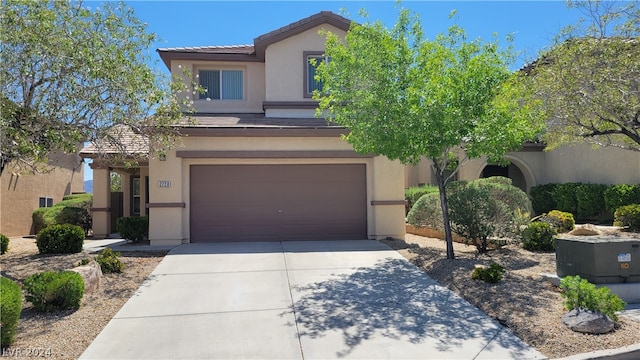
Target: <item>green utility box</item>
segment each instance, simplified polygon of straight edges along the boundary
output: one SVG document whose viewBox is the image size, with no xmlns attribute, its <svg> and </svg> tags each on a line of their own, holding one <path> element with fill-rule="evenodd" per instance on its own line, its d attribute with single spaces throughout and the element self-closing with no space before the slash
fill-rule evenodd
<svg viewBox="0 0 640 360">
<path fill-rule="evenodd" d="M 559 277 L 579 275 L 594 284 L 640 282 L 640 239 L 636 239 L 605 236 L 569 236 L 556 239 L 556 257 L 557 273 Z"/>
</svg>

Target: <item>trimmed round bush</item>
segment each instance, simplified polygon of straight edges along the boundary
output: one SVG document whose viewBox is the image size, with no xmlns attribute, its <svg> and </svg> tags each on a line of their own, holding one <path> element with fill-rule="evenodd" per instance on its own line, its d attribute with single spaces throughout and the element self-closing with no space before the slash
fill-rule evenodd
<svg viewBox="0 0 640 360">
<path fill-rule="evenodd" d="M 555 249 L 554 237 L 557 233 L 550 224 L 542 221 L 534 222 L 528 225 L 526 229 L 523 230 L 522 235 L 522 240 L 523 248 L 530 251 L 554 251 Z"/>
<path fill-rule="evenodd" d="M 0 234 L 0 255 L 3 254 L 4 254 L 8 251 L 9 241 L 10 241 L 8 237 L 2 234 Z"/>
<path fill-rule="evenodd" d="M 25 299 L 33 304 L 35 309 L 45 312 L 60 310 L 78 309 L 84 293 L 85 286 L 84 281 L 81 275 L 72 271 L 62 271 L 58 272 L 48 271 L 29 276 L 24 282 L 24 286 L 26 294 Z"/>
<path fill-rule="evenodd" d="M 553 210 L 548 213 L 543 215 L 540 220 L 547 223 L 551 225 L 557 233 L 565 233 L 570 231 L 575 228 L 575 222 L 573 214 L 557 210 Z"/>
<path fill-rule="evenodd" d="M 633 204 L 620 207 L 615 211 L 614 218 L 614 226 L 620 226 L 625 227 L 632 231 L 640 231 L 640 204 Z"/>
<path fill-rule="evenodd" d="M 85 236 L 85 232 L 80 226 L 68 224 L 55 224 L 47 227 L 39 232 L 36 238 L 36 242 L 39 252 L 42 254 L 54 253 L 55 254 L 76 253 L 81 252 Z"/>
<path fill-rule="evenodd" d="M 437 230 L 443 230 L 443 222 L 442 211 L 440 201 L 440 194 L 436 192 L 424 195 L 420 197 L 411 209 L 407 217 L 408 224 L 418 227 L 430 227 Z"/>
<path fill-rule="evenodd" d="M 417 187 L 412 187 L 405 189 L 405 194 L 406 208 L 407 214 L 411 210 L 417 201 L 423 196 L 427 194 L 434 193 L 438 193 L 438 189 L 437 186 L 421 186 Z"/>
<path fill-rule="evenodd" d="M 0 327 L 0 342 L 3 348 L 11 345 L 14 339 L 22 308 L 22 296 L 20 286 L 16 283 L 4 277 L 0 277 L 0 317 L 2 324 Z"/>
</svg>

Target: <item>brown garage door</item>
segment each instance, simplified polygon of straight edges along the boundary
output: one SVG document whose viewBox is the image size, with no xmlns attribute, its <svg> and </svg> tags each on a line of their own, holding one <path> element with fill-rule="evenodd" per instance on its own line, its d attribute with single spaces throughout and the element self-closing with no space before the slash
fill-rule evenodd
<svg viewBox="0 0 640 360">
<path fill-rule="evenodd" d="M 364 164 L 342 164 L 324 165 L 191 165 L 190 184 L 190 222 L 191 242 L 286 240 L 342 239 L 367 239 L 366 200 L 366 170 Z"/>
</svg>

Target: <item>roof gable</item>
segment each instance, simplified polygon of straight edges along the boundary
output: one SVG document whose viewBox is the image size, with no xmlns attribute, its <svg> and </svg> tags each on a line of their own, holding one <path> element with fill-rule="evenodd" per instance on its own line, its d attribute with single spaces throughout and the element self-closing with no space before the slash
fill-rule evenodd
<svg viewBox="0 0 640 360">
<path fill-rule="evenodd" d="M 259 36 L 254 39 L 254 46 L 257 57 L 262 61 L 264 61 L 265 51 L 268 46 L 272 44 L 302 33 L 321 25 L 328 24 L 345 31 L 347 31 L 351 25 L 351 21 L 341 16 L 329 11 L 322 11 L 318 13 L 265 34 Z"/>
<path fill-rule="evenodd" d="M 254 38 L 254 45 L 211 46 L 168 48 L 160 48 L 156 50 L 169 70 L 170 64 L 172 60 L 194 60 L 227 61 L 264 62 L 266 49 L 269 45 L 299 34 L 324 24 L 328 24 L 345 31 L 349 29 L 351 21 L 348 19 L 329 11 L 322 11 L 313 15 Z"/>
</svg>

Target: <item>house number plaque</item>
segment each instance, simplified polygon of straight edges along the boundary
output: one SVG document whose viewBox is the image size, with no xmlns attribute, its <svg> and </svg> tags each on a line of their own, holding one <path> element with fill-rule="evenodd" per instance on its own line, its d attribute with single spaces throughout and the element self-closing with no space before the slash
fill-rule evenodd
<svg viewBox="0 0 640 360">
<path fill-rule="evenodd" d="M 165 188 L 171 187 L 171 181 L 167 180 L 161 180 L 159 181 L 158 182 L 158 186 L 161 187 L 167 187 Z"/>
</svg>

